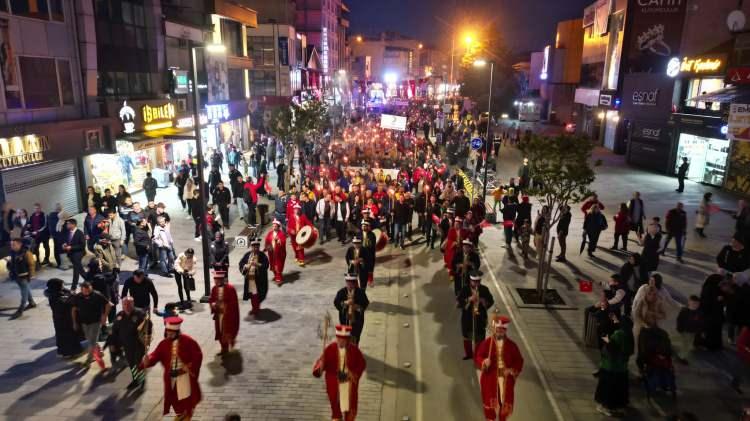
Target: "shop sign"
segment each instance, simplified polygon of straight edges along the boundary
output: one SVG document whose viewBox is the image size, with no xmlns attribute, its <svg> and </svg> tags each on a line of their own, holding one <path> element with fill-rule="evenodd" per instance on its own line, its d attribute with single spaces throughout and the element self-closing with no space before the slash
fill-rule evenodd
<svg viewBox="0 0 750 421">
<path fill-rule="evenodd" d="M 750 104 L 730 104 L 730 111 L 728 119 L 728 131 L 727 136 L 730 140 L 747 142 L 750 141 Z"/>
<path fill-rule="evenodd" d="M 745 84 L 750 84 L 750 67 L 730 67 L 727 71 L 725 82 L 738 85 Z"/>
<path fill-rule="evenodd" d="M 217 123 L 228 120 L 230 116 L 229 104 L 221 103 L 223 104 L 209 104 L 205 105 L 207 120 L 212 123 Z"/>
<path fill-rule="evenodd" d="M 188 117 L 184 117 L 177 119 L 176 128 L 190 128 L 194 127 L 194 119 L 192 115 Z M 208 124 L 208 117 L 204 114 L 200 114 L 199 118 L 201 126 Z"/>
<path fill-rule="evenodd" d="M 681 74 L 700 75 L 714 75 L 722 73 L 726 59 L 724 56 L 715 56 L 713 57 L 698 57 L 694 58 L 690 57 L 683 57 L 681 61 L 677 56 L 673 58 L 668 62 L 666 70 L 668 76 L 672 77 L 676 77 Z"/>
<path fill-rule="evenodd" d="M 134 109 L 127 104 L 127 101 L 124 101 L 122 106 L 119 111 L 119 117 L 124 126 L 123 132 L 126 134 L 131 134 L 135 132 L 135 122 L 136 114 Z"/>
<path fill-rule="evenodd" d="M 167 103 L 155 106 L 145 105 L 142 108 L 142 116 L 146 130 L 153 130 L 157 129 L 156 125 L 160 128 L 172 127 L 172 121 L 176 116 L 176 112 L 174 104 L 170 103 Z"/>
<path fill-rule="evenodd" d="M 623 46 L 624 57 L 621 68 L 628 68 L 633 73 L 648 72 L 663 72 L 669 60 L 677 54 L 681 43 L 685 16 L 688 0 L 637 0 L 629 2 L 627 21 L 630 28 L 628 39 L 624 39 Z"/>
<path fill-rule="evenodd" d="M 50 150 L 48 138 L 45 136 L 38 136 L 31 134 L 23 136 L 16 136 L 9 138 L 0 138 L 0 169 L 4 169 L 41 162 L 45 160 L 45 153 Z"/>
<path fill-rule="evenodd" d="M 662 128 L 657 128 L 641 126 L 643 127 L 637 127 L 637 131 L 633 133 L 634 137 L 655 140 L 660 140 Z"/>
<path fill-rule="evenodd" d="M 611 94 L 600 93 L 599 98 L 599 105 L 603 107 L 608 107 L 612 106 L 613 102 L 613 95 Z"/>
<path fill-rule="evenodd" d="M 656 106 L 658 99 L 659 89 L 654 89 L 652 90 L 639 90 L 633 91 L 632 100 L 632 104 L 640 106 Z"/>
<path fill-rule="evenodd" d="M 185 70 L 173 70 L 175 87 L 174 88 L 174 94 L 189 94 L 189 83 L 188 72 Z"/>
</svg>

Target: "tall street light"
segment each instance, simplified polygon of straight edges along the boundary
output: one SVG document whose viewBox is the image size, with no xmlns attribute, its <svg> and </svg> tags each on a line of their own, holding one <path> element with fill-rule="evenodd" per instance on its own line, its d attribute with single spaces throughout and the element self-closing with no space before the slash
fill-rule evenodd
<svg viewBox="0 0 750 421">
<path fill-rule="evenodd" d="M 204 294 L 200 301 L 205 303 L 209 300 L 211 286 L 210 279 L 210 267 L 208 230 L 205 221 L 205 213 L 207 206 L 207 198 L 204 186 L 205 181 L 204 174 L 204 157 L 202 147 L 201 129 L 200 120 L 200 102 L 198 85 L 196 51 L 203 48 L 207 53 L 218 54 L 226 52 L 226 46 L 219 44 L 199 45 L 195 45 L 193 41 L 189 41 L 190 54 L 190 62 L 193 92 L 193 110 L 194 130 L 196 141 L 196 153 L 198 157 L 197 161 L 199 184 L 198 190 L 199 194 L 200 211 L 203 216 L 203 220 L 200 224 L 202 253 L 203 258 Z"/>
<path fill-rule="evenodd" d="M 487 126 L 485 144 L 485 156 L 483 174 L 483 181 L 482 202 L 486 203 L 487 185 L 487 174 L 488 162 L 490 154 L 490 136 L 491 114 L 493 80 L 494 68 L 494 61 L 489 61 L 490 68 L 489 79 L 489 92 L 488 107 Z M 485 67 L 489 63 L 485 60 L 479 59 L 474 62 L 474 67 Z"/>
</svg>

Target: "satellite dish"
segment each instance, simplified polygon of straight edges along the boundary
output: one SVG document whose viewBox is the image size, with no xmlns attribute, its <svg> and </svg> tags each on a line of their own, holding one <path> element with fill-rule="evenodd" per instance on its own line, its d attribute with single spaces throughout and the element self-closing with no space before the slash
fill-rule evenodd
<svg viewBox="0 0 750 421">
<path fill-rule="evenodd" d="M 740 10 L 734 10 L 728 14 L 727 19 L 727 23 L 728 29 L 732 32 L 737 32 L 741 31 L 745 28 L 746 22 L 746 17 L 744 13 Z"/>
</svg>

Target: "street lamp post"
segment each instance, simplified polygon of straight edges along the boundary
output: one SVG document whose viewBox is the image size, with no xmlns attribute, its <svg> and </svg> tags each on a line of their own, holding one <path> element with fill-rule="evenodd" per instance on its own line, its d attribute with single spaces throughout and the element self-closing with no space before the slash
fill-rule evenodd
<svg viewBox="0 0 750 421">
<path fill-rule="evenodd" d="M 486 200 L 487 188 L 487 171 L 490 152 L 490 137 L 491 115 L 492 94 L 494 67 L 494 61 L 490 61 L 489 89 L 488 108 L 487 125 L 485 145 L 485 156 L 483 174 L 483 189 L 482 198 L 483 204 Z M 477 60 L 473 65 L 480 67 L 484 66 L 488 63 L 483 60 Z"/>
<path fill-rule="evenodd" d="M 207 205 L 207 198 L 204 186 L 205 181 L 204 174 L 204 156 L 202 148 L 200 117 L 200 103 L 197 74 L 197 65 L 196 52 L 199 48 L 211 52 L 211 51 L 220 52 L 224 47 L 219 45 L 206 47 L 194 45 L 193 41 L 189 41 L 190 55 L 190 62 L 193 92 L 193 125 L 196 142 L 197 166 L 199 182 L 198 190 L 199 194 L 200 212 L 205 213 Z M 205 304 L 209 299 L 211 286 L 210 279 L 210 267 L 208 230 L 205 221 L 205 214 L 200 224 L 200 228 L 203 263 L 204 287 L 204 296 L 199 300 Z"/>
</svg>

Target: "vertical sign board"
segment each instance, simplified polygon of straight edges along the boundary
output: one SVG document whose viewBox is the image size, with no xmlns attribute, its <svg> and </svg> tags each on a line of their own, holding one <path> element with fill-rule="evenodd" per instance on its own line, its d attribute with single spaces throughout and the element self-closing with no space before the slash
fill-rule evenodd
<svg viewBox="0 0 750 421">
<path fill-rule="evenodd" d="M 728 122 L 727 136 L 730 140 L 746 142 L 750 141 L 750 104 L 730 104 L 730 112 Z"/>
<path fill-rule="evenodd" d="M 624 41 L 624 66 L 621 68 L 628 72 L 663 72 L 671 58 L 679 54 L 685 16 L 688 0 L 629 0 L 627 14 L 627 37 Z"/>
</svg>

